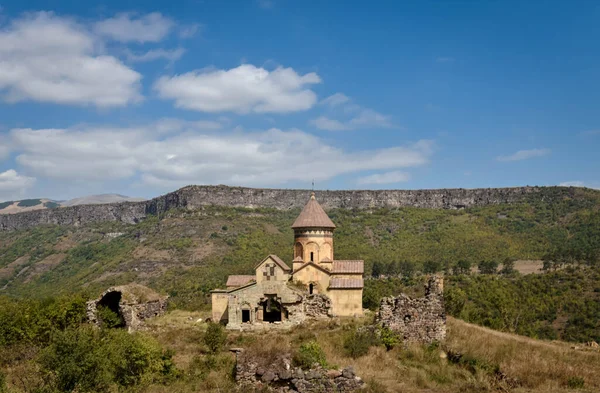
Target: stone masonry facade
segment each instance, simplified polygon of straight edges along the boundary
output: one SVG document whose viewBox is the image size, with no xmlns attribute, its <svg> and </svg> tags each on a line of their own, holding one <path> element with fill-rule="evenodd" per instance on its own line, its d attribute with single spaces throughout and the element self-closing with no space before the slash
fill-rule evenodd
<svg viewBox="0 0 600 393">
<path fill-rule="evenodd" d="M 397 297 L 388 297 L 381 300 L 377 322 L 384 326 L 402 335 L 405 343 L 429 343 L 443 341 L 446 336 L 446 318 L 444 306 L 443 287 L 443 278 L 438 276 L 431 276 L 425 286 L 426 292 L 425 297 L 414 299 L 404 294 Z"/>
</svg>

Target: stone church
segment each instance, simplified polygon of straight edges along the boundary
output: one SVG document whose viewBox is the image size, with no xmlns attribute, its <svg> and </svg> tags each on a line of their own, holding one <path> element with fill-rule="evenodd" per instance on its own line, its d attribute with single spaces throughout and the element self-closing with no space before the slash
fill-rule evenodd
<svg viewBox="0 0 600 393">
<path fill-rule="evenodd" d="M 292 226 L 295 238 L 291 266 L 275 255 L 269 255 L 257 264 L 253 275 L 233 275 L 228 277 L 226 289 L 212 291 L 212 320 L 226 323 L 228 328 L 235 329 L 264 323 L 293 324 L 299 323 L 308 318 L 323 316 L 347 316 L 362 315 L 362 302 L 364 263 L 362 260 L 335 260 L 334 255 L 333 233 L 336 227 L 317 201 L 313 192 L 309 200 Z"/>
</svg>

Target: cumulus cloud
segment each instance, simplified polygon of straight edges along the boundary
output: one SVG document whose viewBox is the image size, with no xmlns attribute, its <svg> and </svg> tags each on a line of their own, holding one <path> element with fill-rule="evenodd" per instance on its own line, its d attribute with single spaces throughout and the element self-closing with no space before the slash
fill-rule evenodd
<svg viewBox="0 0 600 393">
<path fill-rule="evenodd" d="M 507 162 L 524 160 L 539 157 L 545 156 L 551 153 L 551 149 L 541 148 L 535 148 L 537 149 L 520 150 L 511 155 L 499 156 L 497 158 L 498 161 Z"/>
<path fill-rule="evenodd" d="M 366 185 L 373 184 L 390 184 L 394 183 L 403 182 L 410 180 L 410 174 L 400 171 L 391 171 L 393 172 L 380 173 L 362 177 L 360 177 L 357 181 L 358 184 Z"/>
<path fill-rule="evenodd" d="M 154 42 L 159 42 L 168 35 L 174 25 L 174 21 L 157 12 L 141 15 L 137 15 L 129 13 L 121 13 L 112 18 L 107 19 L 97 22 L 94 26 L 94 31 L 99 35 L 121 42 L 135 42 L 139 43 Z"/>
<path fill-rule="evenodd" d="M 433 150 L 433 141 L 423 140 L 409 145 L 355 152 L 339 149 L 312 135 L 296 129 L 284 131 L 275 128 L 259 132 L 213 131 L 201 128 L 202 124 L 170 120 L 136 128 L 114 128 L 102 127 L 82 129 L 39 130 L 17 129 L 11 132 L 17 152 L 17 162 L 33 174 L 64 181 L 73 179 L 93 181 L 140 178 L 146 185 L 164 188 L 172 188 L 189 184 L 222 184 L 256 186 L 270 186 L 307 181 L 311 179 L 322 181 L 344 174 L 359 173 L 363 171 L 392 170 L 421 166 L 428 162 Z"/>
<path fill-rule="evenodd" d="M 329 96 L 321 101 L 321 104 L 326 105 L 331 107 L 335 107 L 346 103 L 350 101 L 350 98 L 345 95 L 342 93 L 336 93 L 330 96 Z"/>
<path fill-rule="evenodd" d="M 336 131 L 347 130 L 351 130 L 363 128 L 387 128 L 392 127 L 391 117 L 377 112 L 371 109 L 365 108 L 351 102 L 350 98 L 341 93 L 336 93 L 320 101 L 321 104 L 330 108 L 330 112 L 342 112 L 344 119 L 340 121 L 329 116 L 323 115 L 309 121 L 310 124 L 321 130 Z"/>
<path fill-rule="evenodd" d="M 81 25 L 71 19 L 59 17 L 49 12 L 41 12 L 27 15 L 12 22 L 0 31 L 0 92 L 9 103 L 28 100 L 63 104 L 86 105 L 94 105 L 100 107 L 110 107 L 121 106 L 142 100 L 139 92 L 141 75 L 128 67 L 115 57 L 101 53 L 101 42 Z"/>
<path fill-rule="evenodd" d="M 18 199 L 24 195 L 24 192 L 34 184 L 35 178 L 24 176 L 17 173 L 13 168 L 4 172 L 0 172 L 0 201 L 5 200 Z"/>
<path fill-rule="evenodd" d="M 244 64 L 236 68 L 225 70 L 201 70 L 174 76 L 163 76 L 155 83 L 154 88 L 162 98 L 175 100 L 176 107 L 205 112 L 270 113 L 280 113 L 301 111 L 306 110 L 314 106 L 317 100 L 317 95 L 307 87 L 313 84 L 317 84 L 322 81 L 316 73 L 301 75 L 291 68 L 284 68 L 280 67 L 271 71 L 248 64 Z"/>
<path fill-rule="evenodd" d="M 167 60 L 169 63 L 173 63 L 181 58 L 185 52 L 185 49 L 181 48 L 171 49 L 173 50 L 159 49 L 155 49 L 139 54 L 134 53 L 128 49 L 125 54 L 129 62 L 148 62 L 163 59 Z"/>
</svg>

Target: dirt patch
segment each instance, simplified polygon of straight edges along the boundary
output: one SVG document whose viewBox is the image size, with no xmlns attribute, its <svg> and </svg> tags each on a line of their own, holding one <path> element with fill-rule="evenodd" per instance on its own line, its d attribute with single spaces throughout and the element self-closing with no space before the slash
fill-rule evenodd
<svg viewBox="0 0 600 393">
<path fill-rule="evenodd" d="M 144 259 L 158 261 L 167 261 L 171 259 L 171 254 L 169 250 L 157 250 L 153 248 L 144 246 L 138 246 L 133 252 L 134 259 Z"/>
<path fill-rule="evenodd" d="M 54 246 L 55 251 L 63 252 L 68 250 L 76 246 L 77 244 L 78 243 L 66 237 L 60 239 L 58 243 Z"/>
<path fill-rule="evenodd" d="M 0 278 L 7 278 L 13 276 L 16 271 L 21 269 L 19 269 L 19 267 L 29 262 L 30 258 L 30 256 L 29 255 L 25 255 L 18 258 L 4 267 L 0 269 Z"/>
<path fill-rule="evenodd" d="M 282 233 L 280 231 L 274 224 L 270 223 L 265 223 L 264 226 L 265 232 L 269 234 L 278 234 Z"/>
<path fill-rule="evenodd" d="M 519 260 L 515 262 L 515 269 L 522 274 L 538 274 L 542 273 L 543 261 L 539 260 Z"/>
<path fill-rule="evenodd" d="M 66 257 L 66 253 L 60 253 L 58 254 L 54 254 L 49 256 L 32 266 L 28 275 L 24 283 L 27 283 L 31 281 L 35 278 L 50 270 L 64 261 Z"/>
<path fill-rule="evenodd" d="M 190 260 L 192 263 L 199 262 L 206 257 L 214 253 L 215 249 L 215 244 L 211 242 L 207 242 L 193 249 L 191 255 Z"/>
</svg>

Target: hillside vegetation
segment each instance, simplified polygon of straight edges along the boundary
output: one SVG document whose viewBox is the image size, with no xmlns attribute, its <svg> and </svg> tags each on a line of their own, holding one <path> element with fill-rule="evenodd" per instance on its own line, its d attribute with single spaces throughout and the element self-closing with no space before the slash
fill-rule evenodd
<svg viewBox="0 0 600 393">
<path fill-rule="evenodd" d="M 365 259 L 367 277 L 373 273 L 403 279 L 367 280 L 364 299 L 366 307 L 375 308 L 381 296 L 395 293 L 415 284 L 414 278 L 421 273 L 441 271 L 454 275 L 447 280 L 446 289 L 453 300 L 448 312 L 466 320 L 499 329 L 537 337 L 582 341 L 598 338 L 600 280 L 594 270 L 563 270 L 563 266 L 595 267 L 599 261 L 600 239 L 600 192 L 582 189 L 557 202 L 552 196 L 541 193 L 522 203 L 481 207 L 462 210 L 442 210 L 411 208 L 360 210 L 335 209 L 328 212 L 338 228 L 335 233 L 335 259 Z M 159 217 L 153 216 L 134 226 L 111 222 L 80 227 L 40 226 L 32 230 L 0 233 L 0 287 L 3 294 L 16 297 L 43 297 L 77 293 L 95 297 L 106 287 L 135 281 L 170 295 L 171 307 L 195 310 L 208 308 L 208 291 L 223 286 L 228 274 L 249 274 L 257 262 L 273 252 L 289 262 L 293 243 L 293 233 L 290 226 L 300 210 L 255 209 L 208 207 L 198 210 L 172 210 Z M 505 268 L 502 275 L 466 276 L 475 266 L 488 273 L 495 272 L 499 263 L 510 267 L 513 260 L 543 260 L 547 269 L 557 272 L 539 276 L 521 276 Z"/>
</svg>

